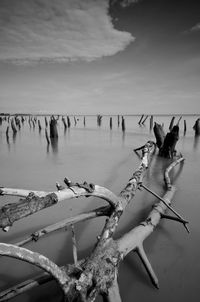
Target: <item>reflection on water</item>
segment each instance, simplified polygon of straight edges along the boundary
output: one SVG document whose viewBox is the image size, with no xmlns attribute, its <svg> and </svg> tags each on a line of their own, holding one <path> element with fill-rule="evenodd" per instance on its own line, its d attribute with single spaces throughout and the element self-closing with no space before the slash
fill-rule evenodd
<svg viewBox="0 0 200 302">
<path fill-rule="evenodd" d="M 0 184 L 5 186 L 50 191 L 54 190 L 56 181 L 61 182 L 66 176 L 76 182 L 87 181 L 107 187 L 117 195 L 122 189 L 139 163 L 139 159 L 131 150 L 143 145 L 148 140 L 153 139 L 153 134 L 148 124 L 150 116 L 146 121 L 146 127 L 138 125 L 139 117 L 125 116 L 126 131 L 121 130 L 121 117 L 113 117 L 112 131 L 109 126 L 110 117 L 87 117 L 76 117 L 76 128 L 72 122 L 71 128 L 65 129 L 62 120 L 58 120 L 59 139 L 50 139 L 50 145 L 46 142 L 45 129 L 48 125 L 48 120 L 40 117 L 42 132 L 33 131 L 36 122 L 34 118 L 27 118 L 21 130 L 13 137 L 10 131 L 10 138 L 6 135 L 7 121 L 3 120 L 0 129 L 1 148 L 0 153 Z M 176 210 L 191 222 L 191 233 L 189 239 L 182 226 L 175 222 L 162 221 L 159 227 L 145 242 L 145 249 L 159 278 L 160 284 L 160 290 L 156 291 L 151 285 L 137 258 L 130 255 L 123 263 L 120 269 L 120 291 L 124 302 L 133 302 L 133 296 L 136 301 L 165 302 L 177 300 L 182 302 L 195 301 L 194 297 L 199 293 L 198 277 L 200 269 L 196 261 L 200 252 L 200 246 L 198 245 L 200 225 L 199 218 L 200 206 L 199 202 L 200 156 L 199 137 L 194 137 L 193 124 L 196 117 L 187 117 L 187 132 L 184 137 L 183 120 L 180 121 L 180 138 L 176 149 L 182 152 L 186 160 L 184 166 L 175 169 L 171 176 L 176 183 L 177 191 L 174 200 Z M 64 202 L 35 214 L 14 224 L 8 233 L 0 232 L 0 242 L 15 242 L 32 233 L 41 227 L 54 223 L 60 220 L 101 205 L 102 201 L 97 199 L 83 198 Z M 72 262 L 71 236 L 63 230 L 26 246 L 45 255 L 60 265 Z M 156 199 L 147 192 L 138 190 L 133 202 L 129 205 L 120 222 L 118 230 L 118 235 L 138 224 L 148 213 Z M 5 289 L 11 285 L 37 274 L 38 270 L 29 265 L 3 257 L 0 260 L 0 289 Z M 91 249 L 104 223 L 104 219 L 99 218 L 94 221 L 82 223 L 76 226 L 78 245 L 78 253 L 79 259 L 86 255 L 87 251 Z M 171 162 L 155 155 L 143 183 L 159 194 L 164 192 L 162 171 Z M 25 302 L 44 301 L 52 302 L 59 301 L 60 297 L 56 284 L 52 283 L 13 300 Z M 169 125 L 171 117 L 154 117 L 154 121 Z M 9 198 L 1 195 L 0 202 L 16 202 L 18 198 Z M 165 131 L 169 131 L 167 125 Z"/>
<path fill-rule="evenodd" d="M 51 137 L 50 138 L 52 150 L 53 153 L 56 154 L 58 153 L 58 137 L 53 137 L 55 138 Z"/>
<path fill-rule="evenodd" d="M 195 151 L 199 146 L 199 143 L 200 135 L 195 135 L 194 138 L 194 145 L 193 146 Z"/>
</svg>

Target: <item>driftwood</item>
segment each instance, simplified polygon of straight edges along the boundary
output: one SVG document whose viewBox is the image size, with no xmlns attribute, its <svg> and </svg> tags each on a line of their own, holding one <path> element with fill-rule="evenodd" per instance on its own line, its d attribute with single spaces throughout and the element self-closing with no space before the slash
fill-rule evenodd
<svg viewBox="0 0 200 302">
<path fill-rule="evenodd" d="M 176 153 L 175 147 L 177 142 L 179 138 L 179 128 L 178 124 L 172 127 L 171 131 L 169 132 L 165 135 L 164 131 L 162 126 L 155 122 L 153 130 L 154 130 L 154 135 L 155 133 L 157 147 L 159 148 L 159 155 L 168 158 L 173 158 Z M 170 125 L 173 124 L 174 120 L 173 117 Z"/>
<path fill-rule="evenodd" d="M 143 242 L 153 231 L 158 224 L 161 218 L 168 218 L 164 213 L 170 203 L 175 191 L 175 187 L 170 183 L 169 173 L 172 168 L 183 161 L 182 157 L 174 161 L 165 172 L 166 193 L 163 197 L 164 203 L 160 200 L 160 202 L 156 203 L 146 220 L 140 223 L 140 225 L 116 240 L 112 238 L 121 216 L 127 205 L 135 195 L 137 189 L 141 187 L 144 176 L 154 150 L 155 144 L 152 142 L 147 142 L 142 149 L 142 158 L 139 166 L 134 173 L 121 193 L 117 196 L 105 188 L 96 185 L 85 183 L 81 184 L 73 183 L 68 179 L 64 181 L 68 188 L 64 188 L 57 183 L 58 191 L 49 193 L 38 191 L 31 192 L 27 190 L 17 189 L 1 188 L 0 194 L 25 197 L 24 199 L 15 204 L 5 206 L 0 209 L 0 227 L 5 228 L 10 227 L 14 222 L 43 208 L 49 206 L 66 199 L 82 196 L 97 196 L 104 199 L 108 202 L 108 206 L 65 220 L 52 226 L 46 227 L 45 231 L 41 230 L 15 245 L 0 243 L 0 255 L 17 258 L 26 261 L 43 269 L 45 273 L 31 280 L 28 280 L 5 291 L 0 293 L 0 301 L 4 301 L 13 297 L 30 289 L 55 279 L 62 290 L 65 301 L 94 301 L 98 294 L 103 296 L 104 301 L 117 302 L 121 301 L 117 279 L 119 264 L 130 251 L 135 251 L 139 256 L 153 284 L 158 288 L 158 280 L 146 255 L 143 248 Z M 54 263 L 44 256 L 21 247 L 31 240 L 37 240 L 48 233 L 66 226 L 72 226 L 72 233 L 74 264 L 59 267 Z M 79 221 L 103 215 L 108 216 L 104 227 L 90 256 L 78 262 L 77 255 L 77 248 L 74 228 L 73 225 Z"/>
</svg>

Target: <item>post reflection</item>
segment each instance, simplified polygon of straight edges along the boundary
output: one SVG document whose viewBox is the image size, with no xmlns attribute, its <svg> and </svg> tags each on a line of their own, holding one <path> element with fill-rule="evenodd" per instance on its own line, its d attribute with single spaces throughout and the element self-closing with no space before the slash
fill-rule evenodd
<svg viewBox="0 0 200 302">
<path fill-rule="evenodd" d="M 193 149 L 196 150 L 198 148 L 199 144 L 200 135 L 196 135 L 194 136 L 194 140 Z"/>
<path fill-rule="evenodd" d="M 56 137 L 52 138 L 54 137 L 50 137 L 52 152 L 55 154 L 59 153 L 58 152 L 58 138 Z"/>
</svg>

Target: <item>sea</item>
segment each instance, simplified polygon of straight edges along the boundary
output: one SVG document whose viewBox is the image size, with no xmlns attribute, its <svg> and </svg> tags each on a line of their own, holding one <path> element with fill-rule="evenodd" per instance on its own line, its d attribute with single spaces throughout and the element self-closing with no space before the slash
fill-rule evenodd
<svg viewBox="0 0 200 302">
<path fill-rule="evenodd" d="M 58 140 L 51 141 L 48 145 L 45 134 L 45 116 L 30 116 L 36 120 L 35 127 L 27 114 L 24 122 L 13 137 L 10 123 L 3 118 L 0 128 L 0 186 L 11 188 L 17 188 L 52 192 L 56 190 L 56 183 L 65 186 L 63 181 L 66 176 L 71 181 L 81 183 L 85 181 L 105 187 L 117 195 L 125 186 L 127 182 L 140 163 L 140 158 L 133 150 L 143 145 L 149 140 L 155 141 L 153 130 L 150 124 L 150 115 L 143 124 L 139 125 L 140 115 L 124 115 L 125 131 L 121 128 L 121 116 L 112 115 L 102 116 L 101 125 L 97 125 L 97 115 L 91 115 L 85 116 L 77 115 L 70 115 L 71 127 L 65 129 L 62 120 L 62 116 L 57 116 Z M 180 133 L 176 147 L 177 153 L 181 153 L 185 159 L 184 166 L 175 168 L 171 175 L 172 182 L 177 188 L 172 205 L 189 223 L 189 235 L 182 225 L 175 221 L 163 219 L 155 230 L 144 242 L 144 248 L 149 259 L 159 280 L 159 289 L 154 288 L 141 262 L 136 253 L 132 252 L 122 261 L 119 270 L 118 278 L 121 297 L 123 302 L 142 302 L 197 301 L 199 296 L 200 252 L 200 136 L 195 136 L 193 125 L 200 116 L 196 115 L 175 115 L 175 123 L 179 121 Z M 17 242 L 41 228 L 106 204 L 102 199 L 89 197 L 66 200 L 14 223 L 8 232 L 0 231 L 0 242 L 9 243 Z M 35 242 L 28 243 L 25 247 L 33 251 L 43 254 L 60 266 L 73 262 L 71 228 L 58 231 L 48 235 Z M 138 190 L 134 198 L 126 208 L 120 220 L 115 236 L 118 238 L 136 226 L 144 219 L 152 209 L 152 205 L 158 201 L 153 195 L 143 190 Z M 0 292 L 18 283 L 34 277 L 43 271 L 22 261 L 2 256 L 0 260 Z M 79 260 L 90 254 L 105 223 L 104 216 L 89 221 L 76 224 L 75 229 Z M 29 302 L 42 301 L 55 302 L 62 301 L 62 293 L 56 282 L 51 281 L 12 299 L 13 302 Z M 159 157 L 157 152 L 154 156 L 145 176 L 143 183 L 156 193 L 162 196 L 165 191 L 163 180 L 164 169 L 169 165 L 170 160 Z M 164 125 L 165 134 L 169 131 L 169 125 L 173 115 L 153 115 L 153 121 Z M 6 196 L 0 196 L 0 205 L 17 202 L 20 197 Z M 39 119 L 42 128 L 39 132 L 38 121 Z M 103 301 L 100 296 L 96 301 Z M 110 128 L 110 117 L 113 121 Z M 8 137 L 6 130 L 9 125 Z M 51 116 L 46 116 L 48 122 Z M 183 130 L 186 122 L 186 131 Z M 173 214 L 168 211 L 169 216 Z"/>
</svg>

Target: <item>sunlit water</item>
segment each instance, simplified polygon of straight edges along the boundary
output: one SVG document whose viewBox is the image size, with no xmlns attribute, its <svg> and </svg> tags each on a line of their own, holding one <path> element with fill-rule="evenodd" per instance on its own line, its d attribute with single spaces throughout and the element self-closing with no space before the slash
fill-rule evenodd
<svg viewBox="0 0 200 302">
<path fill-rule="evenodd" d="M 124 135 L 117 123 L 117 116 L 113 117 L 113 126 L 111 131 L 109 124 L 109 117 L 103 117 L 101 128 L 96 125 L 96 117 L 89 115 L 86 119 L 86 126 L 83 125 L 83 117 L 78 117 L 77 126 L 71 116 L 72 127 L 65 132 L 61 118 L 58 123 L 59 138 L 57 143 L 51 144 L 47 147 L 44 118 L 40 117 L 43 130 L 39 133 L 37 124 L 33 129 L 26 120 L 18 134 L 13 138 L 11 128 L 9 132 L 9 140 L 6 139 L 6 129 L 8 124 L 5 120 L 0 127 L 0 185 L 7 187 L 52 191 L 56 189 L 56 181 L 63 185 L 63 180 L 66 176 L 76 183 L 86 181 L 105 186 L 116 194 L 122 189 L 139 163 L 139 159 L 132 150 L 142 145 L 149 139 L 154 139 L 153 133 L 149 128 L 149 117 L 143 126 L 138 126 L 139 116 L 125 116 L 126 130 Z M 136 254 L 130 253 L 120 266 L 119 280 L 121 296 L 124 302 L 139 301 L 197 301 L 199 292 L 199 283 L 200 263 L 198 259 L 200 252 L 199 236 L 200 230 L 200 221 L 199 217 L 200 209 L 199 191 L 200 177 L 200 147 L 199 138 L 194 136 L 193 125 L 198 116 L 184 116 L 180 123 L 180 138 L 177 145 L 177 150 L 181 152 L 186 159 L 183 169 L 177 178 L 173 175 L 176 179 L 177 192 L 174 198 L 174 206 L 178 212 L 188 220 L 191 233 L 188 235 L 182 225 L 172 221 L 163 221 L 155 231 L 145 242 L 145 249 L 159 279 L 160 289 L 156 290 L 151 284 Z M 44 210 L 15 223 L 8 233 L 0 232 L 0 241 L 14 243 L 42 227 L 52 224 L 60 220 L 97 207 L 106 203 L 100 200 L 87 198 L 64 201 L 53 207 Z M 59 265 L 72 262 L 71 231 L 62 230 L 25 246 L 37 252 L 44 254 Z M 127 208 L 120 221 L 116 237 L 120 236 L 126 231 L 137 225 L 148 213 L 156 199 L 148 193 L 138 191 L 135 198 Z M 3 290 L 11 286 L 35 275 L 41 271 L 26 263 L 1 256 L 0 263 L 0 289 Z M 82 258 L 89 252 L 102 228 L 105 218 L 98 218 L 92 221 L 80 223 L 75 226 L 78 244 L 78 258 Z M 54 281 L 49 285 L 45 285 L 17 297 L 12 301 L 61 301 L 61 293 Z M 163 178 L 162 169 L 167 166 L 168 161 L 155 156 L 143 182 L 159 194 L 163 194 Z M 154 116 L 154 121 L 164 124 L 167 132 L 171 117 L 167 116 Z M 1 206 L 7 202 L 16 202 L 18 198 L 0 196 Z M 183 119 L 187 120 L 187 133 L 183 133 Z M 175 173 L 180 169 L 176 168 Z"/>
</svg>

